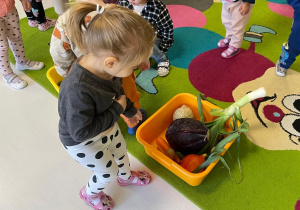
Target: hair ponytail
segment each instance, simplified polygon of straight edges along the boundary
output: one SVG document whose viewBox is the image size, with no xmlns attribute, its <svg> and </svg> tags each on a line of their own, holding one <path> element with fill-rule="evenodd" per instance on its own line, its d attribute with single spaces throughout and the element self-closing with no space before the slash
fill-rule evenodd
<svg viewBox="0 0 300 210">
<path fill-rule="evenodd" d="M 66 31 L 69 37 L 82 52 L 85 52 L 84 35 L 84 33 L 87 28 L 87 26 L 88 14 L 94 11 L 96 11 L 96 5 L 88 2 L 82 2 L 78 3 L 69 3 L 70 7 L 69 12 L 69 16 L 67 20 L 66 25 L 69 27 L 66 27 Z"/>
<path fill-rule="evenodd" d="M 122 62 L 126 63 L 134 61 L 144 61 L 146 57 L 150 56 L 151 51 L 152 51 L 155 39 L 155 33 L 152 27 L 148 21 L 126 8 L 119 6 L 115 6 L 107 5 L 104 10 L 100 8 L 101 10 L 101 15 L 97 11 L 97 5 L 85 2 L 72 3 L 73 6 L 69 9 L 69 18 L 66 23 L 66 31 L 72 42 L 84 53 L 92 53 L 96 55 L 102 50 L 111 52 Z M 91 15 L 91 21 L 89 18 L 89 12 Z"/>
</svg>

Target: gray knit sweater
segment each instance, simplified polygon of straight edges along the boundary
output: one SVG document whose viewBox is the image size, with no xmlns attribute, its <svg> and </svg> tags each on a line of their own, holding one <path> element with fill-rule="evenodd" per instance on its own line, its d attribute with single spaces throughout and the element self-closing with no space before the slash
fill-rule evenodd
<svg viewBox="0 0 300 210">
<path fill-rule="evenodd" d="M 127 106 L 125 112 L 119 103 L 113 100 L 121 95 L 125 95 L 122 86 L 121 88 L 122 78 L 116 78 L 112 81 L 101 79 L 77 63 L 76 63 L 61 84 L 59 93 L 58 106 L 58 112 L 60 117 L 59 124 L 59 134 L 61 142 L 66 146 L 71 146 L 76 145 L 89 139 L 94 137 L 100 133 L 105 131 L 114 125 L 114 124 L 119 118 L 122 113 L 127 117 L 131 118 L 138 112 L 131 101 L 127 97 Z"/>
</svg>

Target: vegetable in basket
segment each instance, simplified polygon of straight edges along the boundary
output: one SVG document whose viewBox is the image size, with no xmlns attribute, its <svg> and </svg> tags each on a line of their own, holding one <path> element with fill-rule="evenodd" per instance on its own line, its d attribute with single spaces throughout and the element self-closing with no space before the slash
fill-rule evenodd
<svg viewBox="0 0 300 210">
<path fill-rule="evenodd" d="M 230 169 L 224 159 L 221 155 L 226 151 L 225 145 L 235 139 L 237 139 L 237 158 L 241 175 L 241 167 L 239 159 L 239 153 L 240 133 L 246 132 L 250 129 L 248 123 L 243 120 L 241 115 L 240 108 L 252 101 L 256 99 L 261 98 L 266 96 L 266 92 L 263 87 L 258 89 L 247 94 L 243 97 L 225 109 L 212 109 L 209 114 L 217 117 L 213 122 L 205 122 L 210 131 L 210 139 L 208 144 L 204 147 L 201 150 L 198 154 L 204 153 L 207 149 L 215 147 L 212 152 L 208 157 L 207 160 L 193 171 L 195 173 L 199 172 L 202 169 L 208 167 L 212 163 L 219 159 L 222 160 L 221 161 L 229 171 L 230 174 Z M 204 118 L 202 109 L 201 94 L 198 94 L 198 106 L 200 119 L 204 122 Z M 230 125 L 233 132 L 226 132 L 224 126 L 228 119 L 231 119 Z M 217 142 L 218 135 L 226 135 L 226 137 L 219 142 Z"/>
<path fill-rule="evenodd" d="M 186 105 L 182 105 L 182 106 L 176 109 L 173 114 L 173 121 L 177 119 L 184 118 L 194 118 L 194 114 L 190 107 L 189 107 Z"/>
<path fill-rule="evenodd" d="M 166 138 L 171 147 L 177 152 L 179 152 L 185 155 L 198 153 L 204 146 L 208 143 L 209 131 L 206 125 L 198 120 L 190 118 L 181 118 L 172 122 L 168 128 L 166 132 Z"/>
</svg>

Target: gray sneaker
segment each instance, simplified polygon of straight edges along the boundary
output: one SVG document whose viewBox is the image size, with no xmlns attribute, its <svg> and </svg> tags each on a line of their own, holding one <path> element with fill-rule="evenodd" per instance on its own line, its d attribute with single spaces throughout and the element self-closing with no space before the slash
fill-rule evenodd
<svg viewBox="0 0 300 210">
<path fill-rule="evenodd" d="M 284 77 L 286 74 L 287 69 L 286 69 L 282 67 L 280 67 L 280 63 L 278 60 L 276 63 L 276 74 L 281 77 Z"/>
<path fill-rule="evenodd" d="M 27 60 L 27 61 L 20 64 L 21 63 L 16 62 L 16 68 L 19 70 L 40 70 L 44 67 L 44 63 L 42 62 L 33 61 Z"/>
</svg>

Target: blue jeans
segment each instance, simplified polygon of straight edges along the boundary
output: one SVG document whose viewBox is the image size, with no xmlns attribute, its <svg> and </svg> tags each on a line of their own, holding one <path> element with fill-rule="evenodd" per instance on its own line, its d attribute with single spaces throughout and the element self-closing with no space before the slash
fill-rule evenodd
<svg viewBox="0 0 300 210">
<path fill-rule="evenodd" d="M 299 11 L 295 11 L 294 14 L 294 18 L 290 36 L 289 35 L 288 44 L 288 49 L 284 49 L 286 48 L 283 46 L 282 47 L 282 52 L 280 56 L 280 65 L 282 68 L 289 69 L 296 59 L 296 58 L 300 53 L 300 38 L 299 40 L 300 34 L 300 13 Z"/>
<path fill-rule="evenodd" d="M 159 38 L 156 38 L 153 48 L 153 52 L 152 56 L 158 64 L 159 63 L 167 60 L 166 54 L 161 50 L 160 50 L 158 46 L 160 45 L 161 41 Z"/>
</svg>

